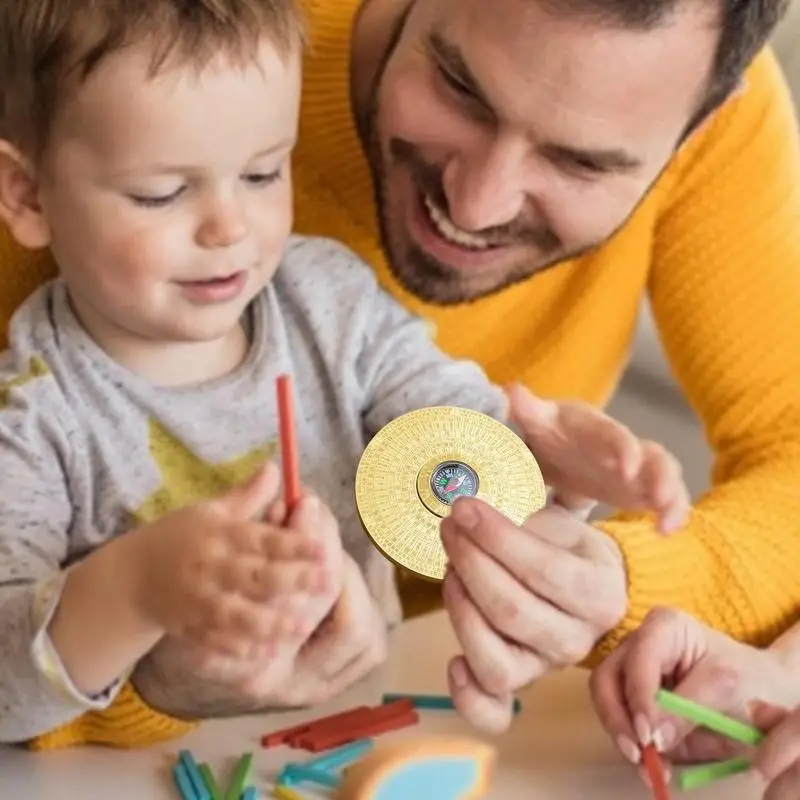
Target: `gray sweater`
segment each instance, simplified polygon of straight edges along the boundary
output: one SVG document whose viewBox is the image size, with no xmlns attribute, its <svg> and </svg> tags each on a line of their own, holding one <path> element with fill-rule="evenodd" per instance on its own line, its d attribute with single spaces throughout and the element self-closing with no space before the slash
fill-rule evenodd
<svg viewBox="0 0 800 800">
<path fill-rule="evenodd" d="M 400 617 L 391 565 L 374 549 L 360 527 L 353 500 L 354 476 L 366 442 L 385 424 L 409 410 L 432 405 L 461 405 L 502 418 L 506 402 L 476 365 L 447 358 L 433 345 L 426 323 L 411 316 L 378 287 L 372 271 L 342 246 L 328 240 L 292 237 L 273 283 L 250 305 L 247 322 L 253 344 L 245 361 L 232 375 L 198 386 L 167 388 L 152 385 L 111 360 L 85 332 L 71 310 L 65 285 L 58 280 L 41 288 L 16 312 L 10 327 L 10 349 L 0 356 L 0 476 L 0 742 L 20 741 L 45 732 L 92 708 L 107 707 L 125 676 L 100 697 L 84 697 L 70 681 L 46 633 L 68 566 L 109 540 L 178 507 L 215 494 L 244 478 L 276 450 L 277 426 L 274 381 L 282 371 L 293 374 L 302 482 L 317 491 L 339 519 L 345 548 L 358 563 L 389 625 Z"/>
</svg>

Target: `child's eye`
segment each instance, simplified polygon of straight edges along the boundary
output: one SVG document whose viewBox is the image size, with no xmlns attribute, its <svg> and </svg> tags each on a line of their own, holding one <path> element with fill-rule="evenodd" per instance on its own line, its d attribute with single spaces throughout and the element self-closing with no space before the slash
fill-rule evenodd
<svg viewBox="0 0 800 800">
<path fill-rule="evenodd" d="M 244 176 L 245 181 L 249 184 L 256 187 L 269 185 L 281 179 L 282 175 L 282 168 L 280 168 L 268 173 L 251 173 Z"/>
<path fill-rule="evenodd" d="M 181 186 L 175 191 L 166 195 L 144 195 L 128 194 L 129 198 L 137 205 L 145 207 L 163 207 L 175 201 L 182 195 L 185 190 L 185 186 Z"/>
</svg>

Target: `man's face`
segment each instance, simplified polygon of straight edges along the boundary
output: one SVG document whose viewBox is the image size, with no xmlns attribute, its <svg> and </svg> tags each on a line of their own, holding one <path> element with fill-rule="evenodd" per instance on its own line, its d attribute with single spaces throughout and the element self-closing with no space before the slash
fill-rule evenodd
<svg viewBox="0 0 800 800">
<path fill-rule="evenodd" d="M 555 16 L 534 0 L 416 0 L 385 64 L 372 100 L 369 154 L 378 192 L 382 229 L 393 270 L 408 289 L 429 302 L 455 304 L 495 292 L 548 266 L 577 255 L 611 236 L 630 214 L 670 159 L 703 94 L 716 46 L 719 31 L 707 4 L 687 3 L 655 30 L 637 31 L 575 15 Z"/>
</svg>

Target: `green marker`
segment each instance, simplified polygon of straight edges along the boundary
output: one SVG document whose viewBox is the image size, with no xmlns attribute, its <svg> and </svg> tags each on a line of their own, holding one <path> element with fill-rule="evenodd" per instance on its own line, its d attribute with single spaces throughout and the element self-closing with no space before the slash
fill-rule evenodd
<svg viewBox="0 0 800 800">
<path fill-rule="evenodd" d="M 740 757 L 723 761 L 684 769 L 678 775 L 678 784 L 682 790 L 689 790 L 701 787 L 721 779 L 746 772 L 751 768 L 748 758 Z"/>
<path fill-rule="evenodd" d="M 249 774 L 253 757 L 253 753 L 245 753 L 240 758 L 236 766 L 233 779 L 228 789 L 225 800 L 240 800 L 242 794 L 245 786 L 248 781 Z"/>
<path fill-rule="evenodd" d="M 699 726 L 722 735 L 732 740 L 750 745 L 758 745 L 763 741 L 764 735 L 756 728 L 731 718 L 688 699 L 674 694 L 661 688 L 656 695 L 656 702 L 661 709 L 676 716 L 682 717 Z"/>
</svg>

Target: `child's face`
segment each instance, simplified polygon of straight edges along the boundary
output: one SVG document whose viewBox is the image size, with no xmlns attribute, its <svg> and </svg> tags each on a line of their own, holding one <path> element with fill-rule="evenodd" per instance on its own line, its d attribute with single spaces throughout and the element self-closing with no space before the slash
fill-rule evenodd
<svg viewBox="0 0 800 800">
<path fill-rule="evenodd" d="M 39 200 L 49 229 L 52 249 L 81 317 L 95 335 L 124 335 L 161 342 L 214 340 L 235 329 L 245 307 L 273 276 L 292 223 L 292 197 L 289 161 L 297 130 L 300 89 L 299 53 L 282 58 L 270 44 L 264 44 L 256 61 L 237 64 L 222 56 L 199 72 L 190 66 L 166 68 L 153 79 L 147 76 L 151 53 L 144 47 L 122 51 L 101 64 L 58 115 L 39 177 Z"/>
</svg>

